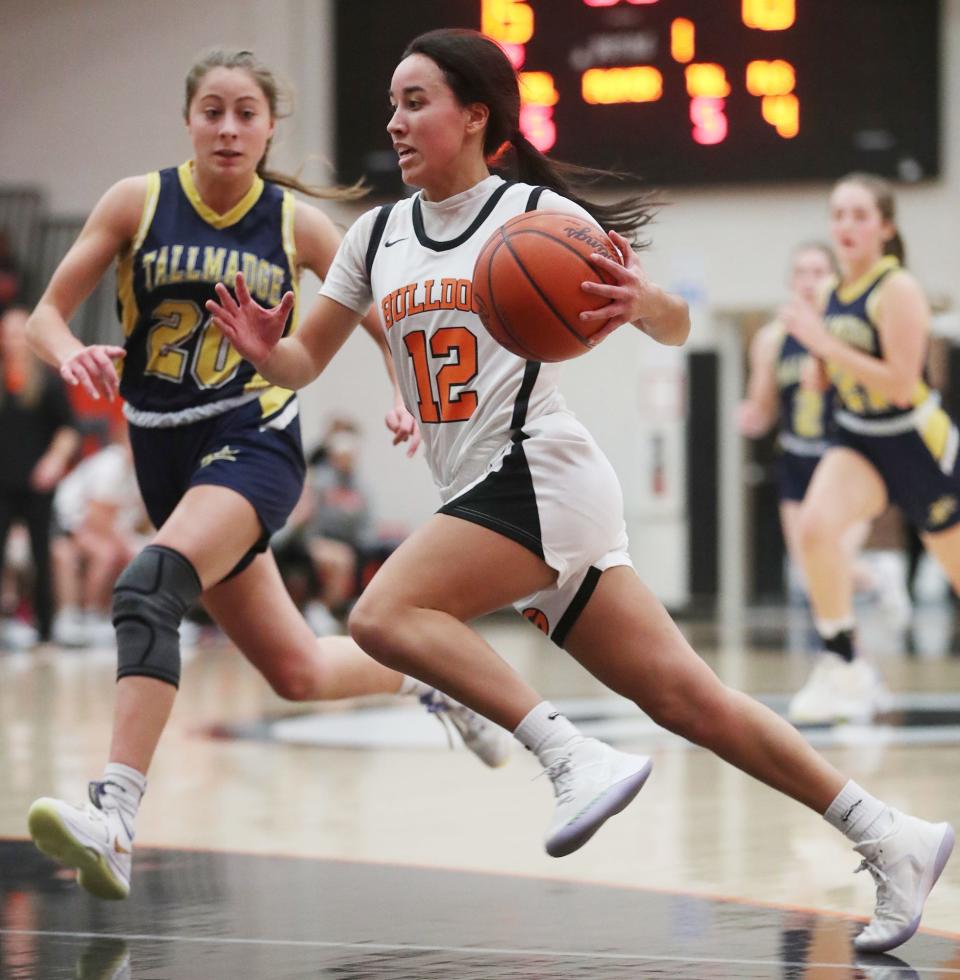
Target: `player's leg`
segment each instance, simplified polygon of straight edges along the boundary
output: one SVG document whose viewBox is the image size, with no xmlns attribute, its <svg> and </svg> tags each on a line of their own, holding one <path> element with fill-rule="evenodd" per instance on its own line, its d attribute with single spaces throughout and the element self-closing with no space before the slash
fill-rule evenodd
<svg viewBox="0 0 960 980">
<path fill-rule="evenodd" d="M 50 641 L 54 609 L 53 576 L 51 550 L 52 494 L 32 492 L 26 495 L 24 503 L 24 517 L 27 528 L 34 568 L 34 581 L 33 585 L 34 611 L 38 636 L 41 642 Z"/>
<path fill-rule="evenodd" d="M 887 489 L 879 473 L 864 456 L 844 446 L 829 449 L 817 467 L 801 507 L 797 540 L 807 584 L 814 620 L 824 650 L 805 684 L 792 700 L 788 710 L 790 718 L 798 723 L 829 723 L 841 720 L 869 720 L 885 693 L 873 667 L 858 658 L 854 644 L 853 573 L 845 538 L 859 525 L 876 518 L 887 507 Z"/>
<path fill-rule="evenodd" d="M 102 780 L 90 783 L 90 802 L 83 810 L 59 800 L 42 798 L 32 805 L 28 820 L 32 837 L 40 849 L 65 865 L 77 869 L 80 884 L 99 897 L 118 899 L 128 894 L 135 819 L 146 784 L 146 774 L 173 705 L 180 676 L 179 625 L 183 615 L 202 590 L 226 576 L 261 536 L 261 525 L 251 504 L 237 493 L 224 487 L 205 485 L 189 489 L 151 543 L 135 557 L 116 582 L 113 615 L 116 628 L 119 665 L 109 760 Z"/>
<path fill-rule="evenodd" d="M 559 857 L 580 847 L 608 817 L 622 809 L 637 793 L 650 772 L 650 760 L 615 751 L 591 739 L 584 739 L 569 721 L 532 689 L 466 622 L 510 604 L 521 597 L 551 587 L 557 574 L 526 546 L 480 525 L 439 513 L 405 541 L 381 567 L 351 613 L 349 630 L 360 646 L 383 663 L 435 686 L 508 730 L 537 756 L 552 780 L 558 805 L 546 841 L 547 852 Z"/>
<path fill-rule="evenodd" d="M 250 662 L 259 670 L 278 695 L 292 701 L 332 700 L 375 694 L 399 693 L 404 675 L 383 665 L 367 655 L 347 636 L 316 638 L 286 590 L 272 553 L 267 552 L 257 556 L 251 564 L 240 573 L 215 585 L 204 592 L 203 603 L 209 613 Z"/>
<path fill-rule="evenodd" d="M 852 841 L 878 881 L 878 900 L 874 920 L 857 941 L 858 949 L 886 950 L 906 940 L 917 928 L 925 900 L 948 859 L 955 838 L 949 824 L 933 824 L 896 812 L 844 777 L 812 749 L 791 725 L 755 700 L 724 685 L 692 649 L 661 605 L 630 568 L 617 567 L 606 570 L 564 641 L 565 647 L 581 664 L 614 691 L 634 701 L 659 724 L 708 749 L 745 772 L 821 814 Z"/>
<path fill-rule="evenodd" d="M 258 669 L 280 697 L 295 701 L 333 700 L 378 694 L 417 696 L 427 710 L 449 720 L 462 736 L 465 745 L 486 764 L 494 768 L 507 762 L 512 743 L 505 731 L 429 685 L 387 667 L 365 654 L 350 636 L 316 637 L 298 610 L 285 587 L 271 552 L 259 555 L 246 569 L 204 592 L 203 601 L 209 613 L 250 662 Z"/>
<path fill-rule="evenodd" d="M 921 539 L 926 549 L 930 552 L 941 567 L 948 579 L 955 594 L 960 595 L 960 522 L 942 531 L 922 534 Z"/>
</svg>

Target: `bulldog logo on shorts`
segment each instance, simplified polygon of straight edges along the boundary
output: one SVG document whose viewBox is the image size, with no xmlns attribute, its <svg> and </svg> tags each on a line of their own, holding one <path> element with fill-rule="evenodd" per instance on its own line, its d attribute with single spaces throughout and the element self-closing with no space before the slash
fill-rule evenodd
<svg viewBox="0 0 960 980">
<path fill-rule="evenodd" d="M 522 611 L 522 615 L 544 634 L 549 636 L 550 628 L 547 617 L 543 611 L 535 607 L 528 607 Z"/>
</svg>

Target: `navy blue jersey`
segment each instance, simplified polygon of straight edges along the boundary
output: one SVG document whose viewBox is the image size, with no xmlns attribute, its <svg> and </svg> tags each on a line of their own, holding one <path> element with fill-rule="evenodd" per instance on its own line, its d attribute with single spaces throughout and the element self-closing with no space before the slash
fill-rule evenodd
<svg viewBox="0 0 960 980">
<path fill-rule="evenodd" d="M 123 363 L 120 392 L 128 403 L 128 416 L 140 425 L 161 426 L 189 421 L 259 397 L 263 418 L 274 415 L 292 398 L 292 392 L 271 385 L 229 344 L 206 311 L 205 301 L 216 298 L 214 284 L 222 281 L 232 290 L 237 272 L 242 270 L 252 296 L 264 306 L 275 306 L 287 290 L 297 290 L 293 194 L 256 176 L 249 193 L 227 213 L 219 216 L 202 201 L 193 180 L 190 162 L 148 174 L 148 190 L 141 222 L 131 247 L 118 261 L 118 311 L 124 328 L 126 357 Z M 295 328 L 295 311 L 287 326 L 288 332 Z"/>
<path fill-rule="evenodd" d="M 778 389 L 780 437 L 781 444 L 788 451 L 803 455 L 822 455 L 826 448 L 826 439 L 831 419 L 832 403 L 832 391 L 822 392 L 803 386 L 802 373 L 810 357 L 807 350 L 793 335 L 785 333 L 777 357 L 775 374 Z"/>
<path fill-rule="evenodd" d="M 830 333 L 861 352 L 875 358 L 883 358 L 883 351 L 875 314 L 876 299 L 879 286 L 889 274 L 899 268 L 899 261 L 893 256 L 886 256 L 858 281 L 846 286 L 839 285 L 830 292 L 825 313 L 825 322 Z M 844 414 L 872 420 L 892 419 L 909 413 L 928 399 L 931 391 L 922 379 L 918 381 L 908 407 L 896 407 L 880 392 L 870 390 L 855 378 L 848 369 L 834 362 L 827 362 L 827 371 L 836 389 L 842 419 Z"/>
</svg>

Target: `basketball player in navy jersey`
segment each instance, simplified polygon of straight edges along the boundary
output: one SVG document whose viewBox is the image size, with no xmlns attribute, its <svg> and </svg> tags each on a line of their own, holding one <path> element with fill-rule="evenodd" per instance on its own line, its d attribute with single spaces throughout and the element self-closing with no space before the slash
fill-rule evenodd
<svg viewBox="0 0 960 980">
<path fill-rule="evenodd" d="M 750 345 L 747 395 L 738 408 L 739 431 L 751 438 L 763 437 L 775 423 L 779 425 L 778 442 L 780 452 L 777 462 L 781 525 L 791 568 L 800 571 L 802 564 L 798 541 L 798 524 L 801 505 L 817 465 L 827 449 L 833 426 L 833 393 L 804 383 L 805 374 L 813 367 L 811 356 L 777 317 L 758 331 Z M 820 655 L 805 686 L 791 699 L 787 716 L 797 724 L 829 724 L 846 720 L 868 721 L 890 698 L 874 667 L 859 659 L 848 662 L 837 657 Z M 844 547 L 836 551 L 836 560 L 849 562 L 859 589 L 879 592 L 881 604 L 894 621 L 902 622 L 910 607 L 905 585 L 882 568 L 875 572 L 856 556 L 870 531 L 868 521 L 853 526 L 844 538 Z M 797 301 L 808 304 L 820 302 L 835 272 L 834 257 L 826 245 L 812 243 L 798 246 L 791 256 L 790 291 Z"/>
<path fill-rule="evenodd" d="M 391 209 L 370 211 L 349 230 L 325 281 L 319 301 L 293 337 L 282 337 L 293 296 L 267 310 L 252 298 L 241 274 L 235 296 L 218 284 L 219 303 L 208 303 L 225 333 L 266 378 L 295 388 L 306 384 L 321 371 L 370 301 L 391 319 L 387 334 L 406 405 L 420 416 L 428 460 L 443 502 L 439 512 L 400 546 L 380 569 L 350 615 L 350 633 L 378 660 L 441 688 L 515 734 L 538 757 L 552 781 L 557 803 L 545 847 L 554 856 L 571 853 L 636 796 L 650 773 L 651 762 L 587 738 L 515 673 L 466 622 L 512 603 L 612 689 L 633 700 L 657 721 L 814 809 L 850 838 L 879 879 L 875 919 L 857 940 L 859 949 L 887 950 L 915 932 L 924 903 L 952 848 L 953 829 L 897 813 L 839 774 L 783 718 L 721 683 L 697 655 L 630 565 L 617 476 L 589 434 L 565 407 L 557 386 L 558 366 L 526 361 L 495 344 L 471 306 L 473 264 L 488 236 L 509 218 L 537 207 L 561 210 L 631 234 L 651 217 L 643 199 L 596 205 L 577 193 L 584 171 L 545 159 L 520 133 L 518 79 L 506 55 L 493 41 L 474 31 L 447 29 L 422 34 L 408 46 L 391 82 L 389 131 L 405 183 L 420 190 Z M 625 264 L 593 256 L 611 282 L 582 286 L 610 303 L 580 317 L 605 324 L 600 336 L 629 322 L 659 343 L 683 344 L 690 330 L 686 304 L 648 280 L 626 237 L 611 231 Z M 508 143 L 522 182 L 506 183 L 487 168 Z M 423 302 L 444 279 L 456 284 L 448 310 Z"/>
<path fill-rule="evenodd" d="M 794 302 L 781 313 L 787 329 L 820 360 L 823 385 L 832 384 L 837 392 L 835 443 L 819 465 L 801 510 L 799 540 L 817 627 L 825 650 L 834 660 L 856 657 L 851 578 L 836 559 L 835 543 L 850 526 L 876 516 L 890 503 L 897 504 L 945 572 L 955 592 L 960 592 L 960 435 L 954 422 L 940 406 L 940 396 L 923 379 L 930 328 L 930 310 L 918 281 L 903 267 L 904 247 L 896 223 L 894 195 L 888 182 L 870 174 L 852 174 L 835 184 L 830 200 L 830 230 L 841 276 L 819 308 Z"/>
<path fill-rule="evenodd" d="M 287 593 L 267 545 L 270 535 L 282 526 L 301 493 L 304 470 L 296 394 L 267 380 L 233 348 L 203 307 L 217 283 L 243 272 L 259 300 L 272 306 L 289 297 L 289 334 L 296 327 L 296 286 L 303 267 L 325 278 L 339 242 L 339 233 L 319 210 L 295 199 L 291 191 L 322 193 L 265 167 L 277 116 L 277 82 L 249 51 L 214 51 L 197 63 L 187 77 L 184 113 L 195 156 L 180 166 L 121 180 L 103 196 L 54 276 L 28 323 L 34 346 L 72 384 L 82 384 L 93 397 L 123 395 L 138 480 L 157 537 L 124 570 L 115 585 L 113 609 L 119 664 L 112 745 L 103 778 L 92 783 L 84 809 L 46 797 L 32 805 L 29 830 L 40 849 L 78 871 L 80 884 L 102 898 L 124 898 L 129 892 L 134 823 L 151 759 L 173 704 L 180 677 L 179 625 L 185 612 L 197 599 L 281 696 L 295 700 L 332 699 L 375 693 L 417 693 L 431 710 L 445 712 L 475 753 L 491 766 L 505 761 L 510 736 L 442 694 L 367 657 L 349 637 L 315 638 Z M 118 298 L 125 345 L 82 345 L 66 323 L 115 258 L 118 264 Z M 417 428 L 397 394 L 386 420 L 397 441 L 418 441 Z M 394 376 L 382 329 L 374 316 L 362 319 Z"/>
</svg>

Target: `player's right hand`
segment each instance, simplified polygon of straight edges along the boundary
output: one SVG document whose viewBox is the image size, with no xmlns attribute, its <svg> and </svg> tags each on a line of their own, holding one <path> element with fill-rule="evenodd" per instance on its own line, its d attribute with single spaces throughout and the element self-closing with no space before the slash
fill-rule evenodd
<svg viewBox="0 0 960 980">
<path fill-rule="evenodd" d="M 60 364 L 59 374 L 65 382 L 72 386 L 81 385 L 93 399 L 98 400 L 103 394 L 112 402 L 117 395 L 119 387 L 119 377 L 114 363 L 125 357 L 126 351 L 120 346 L 96 344 L 82 347 Z"/>
<path fill-rule="evenodd" d="M 245 283 L 242 273 L 238 273 L 235 280 L 236 300 L 224 284 L 218 282 L 215 287 L 220 303 L 209 299 L 205 304 L 207 311 L 213 315 L 214 321 L 223 334 L 241 355 L 256 366 L 267 358 L 282 336 L 289 315 L 294 305 L 294 294 L 289 291 L 283 295 L 280 303 L 271 309 L 266 309 L 253 300 Z"/>
</svg>

